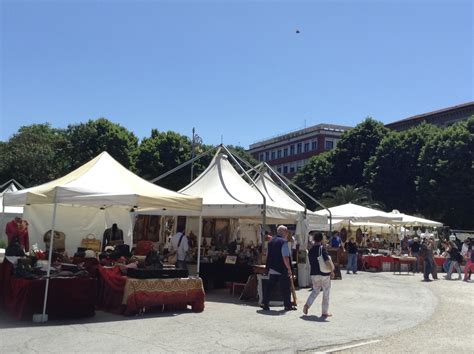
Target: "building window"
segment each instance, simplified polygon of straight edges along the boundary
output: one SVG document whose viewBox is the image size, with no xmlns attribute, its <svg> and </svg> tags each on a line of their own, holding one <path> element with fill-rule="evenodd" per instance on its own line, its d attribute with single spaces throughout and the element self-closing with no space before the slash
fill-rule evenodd
<svg viewBox="0 0 474 354">
<path fill-rule="evenodd" d="M 275 151 L 272 151 L 271 154 L 271 160 L 275 160 L 276 156 Z"/>
<path fill-rule="evenodd" d="M 311 143 L 311 150 L 316 150 L 317 148 L 317 140 L 313 140 Z"/>
<path fill-rule="evenodd" d="M 302 152 L 302 145 L 303 144 L 299 143 L 297 145 L 297 152 L 298 154 Z"/>
<path fill-rule="evenodd" d="M 304 152 L 308 152 L 309 150 L 310 145 L 308 141 L 307 143 L 304 143 Z"/>
<path fill-rule="evenodd" d="M 288 156 L 288 148 L 284 148 L 283 151 L 283 156 L 286 157 Z"/>
<path fill-rule="evenodd" d="M 283 167 L 283 173 L 286 174 L 288 173 L 288 167 L 289 166 L 285 165 Z"/>
<path fill-rule="evenodd" d="M 270 156 L 269 151 L 265 152 L 265 160 L 268 161 Z"/>
<path fill-rule="evenodd" d="M 282 152 L 283 151 L 279 150 L 277 152 L 277 158 L 281 158 L 282 154 Z"/>
<path fill-rule="evenodd" d="M 294 173 L 295 172 L 295 168 L 296 167 L 292 166 L 290 168 L 290 173 Z"/>
<path fill-rule="evenodd" d="M 332 150 L 334 146 L 334 142 L 331 140 L 326 140 L 325 143 L 325 150 Z"/>
<path fill-rule="evenodd" d="M 264 154 L 262 153 L 260 154 L 259 155 L 259 161 L 264 161 Z"/>
<path fill-rule="evenodd" d="M 281 171 L 281 167 L 279 167 L 281 166 L 277 167 L 278 174 L 279 173 L 283 172 Z"/>
<path fill-rule="evenodd" d="M 295 154 L 295 147 L 296 146 L 292 145 L 290 147 L 290 156 Z"/>
</svg>

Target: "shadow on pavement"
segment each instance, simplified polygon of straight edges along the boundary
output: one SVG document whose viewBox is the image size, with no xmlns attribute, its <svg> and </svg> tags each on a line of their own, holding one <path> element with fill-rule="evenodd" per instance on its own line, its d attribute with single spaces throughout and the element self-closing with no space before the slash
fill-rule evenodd
<svg viewBox="0 0 474 354">
<path fill-rule="evenodd" d="M 304 316 L 300 316 L 300 318 L 306 321 L 321 322 L 331 322 L 327 320 L 327 317 L 322 316 L 320 317 L 313 315 L 302 315 Z"/>
</svg>

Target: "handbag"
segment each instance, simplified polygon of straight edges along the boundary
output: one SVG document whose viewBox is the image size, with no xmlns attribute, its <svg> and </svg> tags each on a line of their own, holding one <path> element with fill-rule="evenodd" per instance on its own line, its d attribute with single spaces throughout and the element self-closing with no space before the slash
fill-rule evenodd
<svg viewBox="0 0 474 354">
<path fill-rule="evenodd" d="M 81 247 L 85 248 L 89 250 L 92 250 L 96 252 L 100 252 L 101 250 L 101 241 L 95 238 L 95 235 L 91 234 L 90 234 L 83 238 L 81 242 Z"/>
<path fill-rule="evenodd" d="M 320 246 L 319 251 L 319 255 L 317 258 L 320 270 L 323 273 L 331 273 L 332 271 L 331 267 L 329 267 L 323 257 L 322 252 L 322 247 L 324 246 Z M 329 260 L 330 262 L 331 260 L 331 258 L 328 254 Z"/>
<path fill-rule="evenodd" d="M 53 251 L 60 252 L 64 252 L 65 250 L 65 233 L 60 231 L 55 230 L 54 232 L 53 243 Z M 51 230 L 49 230 L 44 234 L 43 238 L 46 248 L 46 250 L 49 250 L 51 234 Z"/>
</svg>

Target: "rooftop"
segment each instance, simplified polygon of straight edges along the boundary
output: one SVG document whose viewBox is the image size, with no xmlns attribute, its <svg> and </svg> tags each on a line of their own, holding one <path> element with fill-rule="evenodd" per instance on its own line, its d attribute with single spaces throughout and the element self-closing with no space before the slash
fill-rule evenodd
<svg viewBox="0 0 474 354">
<path fill-rule="evenodd" d="M 316 131 L 337 132 L 341 133 L 353 127 L 330 124 L 322 123 L 302 129 L 288 132 L 287 133 L 279 134 L 269 138 L 254 143 L 249 146 L 249 150 L 264 146 L 265 145 L 277 142 L 286 140 L 309 133 Z"/>
</svg>

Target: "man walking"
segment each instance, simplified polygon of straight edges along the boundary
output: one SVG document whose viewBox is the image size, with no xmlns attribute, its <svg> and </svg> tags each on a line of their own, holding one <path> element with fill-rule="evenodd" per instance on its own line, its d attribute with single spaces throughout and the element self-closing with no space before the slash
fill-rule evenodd
<svg viewBox="0 0 474 354">
<path fill-rule="evenodd" d="M 270 295 L 273 288 L 276 283 L 279 283 L 284 302 L 284 307 L 285 311 L 296 310 L 291 303 L 291 296 L 290 281 L 292 281 L 292 272 L 289 257 L 289 251 L 287 238 L 288 234 L 287 226 L 281 225 L 277 229 L 277 237 L 273 237 L 268 244 L 268 252 L 266 266 L 266 271 L 269 276 L 263 296 L 262 307 L 263 310 L 269 310 Z"/>
<path fill-rule="evenodd" d="M 312 290 L 303 308 L 303 313 L 307 315 L 309 309 L 318 295 L 322 287 L 323 294 L 322 305 L 322 317 L 326 317 L 333 316 L 328 312 L 329 308 L 329 300 L 331 284 L 331 280 L 334 276 L 334 265 L 329 257 L 327 251 L 321 243 L 324 236 L 319 232 L 314 235 L 314 245 L 309 251 L 308 258 L 310 262 L 311 272 Z M 329 272 L 323 272 L 321 271 L 318 259 L 321 255 L 324 261 L 324 262 L 331 271 Z"/>
</svg>

